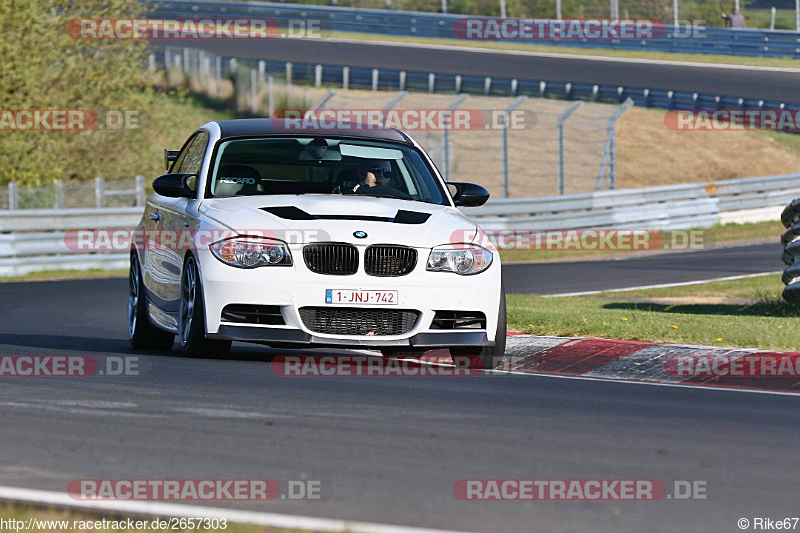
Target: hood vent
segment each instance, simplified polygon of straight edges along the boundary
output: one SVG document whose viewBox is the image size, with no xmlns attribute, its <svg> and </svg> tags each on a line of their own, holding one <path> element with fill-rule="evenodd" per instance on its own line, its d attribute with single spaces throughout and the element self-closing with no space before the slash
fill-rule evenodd
<svg viewBox="0 0 800 533">
<path fill-rule="evenodd" d="M 404 224 L 423 224 L 432 216 L 428 213 L 403 210 L 398 210 L 395 216 L 391 218 L 385 217 L 351 214 L 353 215 L 312 215 L 294 206 L 280 206 L 276 207 L 266 207 L 261 209 L 282 219 L 291 220 L 352 220 L 395 223 Z"/>
</svg>

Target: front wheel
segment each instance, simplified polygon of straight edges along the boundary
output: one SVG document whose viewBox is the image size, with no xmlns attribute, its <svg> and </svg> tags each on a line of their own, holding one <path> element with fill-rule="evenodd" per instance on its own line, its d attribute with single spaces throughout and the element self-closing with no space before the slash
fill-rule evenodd
<svg viewBox="0 0 800 533">
<path fill-rule="evenodd" d="M 174 335 L 159 329 L 151 324 L 148 317 L 147 300 L 145 293 L 142 274 L 137 254 L 132 252 L 130 260 L 128 310 L 127 314 L 128 320 L 129 342 L 134 349 L 147 349 L 170 350 L 174 342 Z"/>
<path fill-rule="evenodd" d="M 499 366 L 505 353 L 507 324 L 505 292 L 501 283 L 501 296 L 498 313 L 497 328 L 494 341 L 494 346 L 468 346 L 454 347 L 450 348 L 451 357 L 455 360 L 461 357 L 466 357 L 470 368 L 491 370 Z"/>
<path fill-rule="evenodd" d="M 179 327 L 181 348 L 183 356 L 192 358 L 199 357 L 223 357 L 228 354 L 231 346 L 231 341 L 205 339 L 205 322 L 203 292 L 196 260 L 191 255 L 186 261 L 181 281 L 180 322 Z"/>
</svg>

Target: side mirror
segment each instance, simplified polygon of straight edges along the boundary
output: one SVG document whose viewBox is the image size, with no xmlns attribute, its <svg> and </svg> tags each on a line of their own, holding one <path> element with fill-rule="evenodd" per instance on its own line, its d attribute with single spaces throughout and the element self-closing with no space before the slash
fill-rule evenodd
<svg viewBox="0 0 800 533">
<path fill-rule="evenodd" d="M 178 173 L 174 174 L 165 174 L 155 179 L 153 183 L 153 188 L 159 195 L 176 198 L 183 197 L 189 198 L 193 197 L 196 189 L 197 178 L 197 174 L 183 174 Z"/>
<path fill-rule="evenodd" d="M 487 189 L 477 184 L 461 182 L 449 182 L 447 184 L 453 197 L 454 202 L 456 206 L 471 207 L 476 207 L 485 204 L 489 198 L 490 194 Z"/>
<path fill-rule="evenodd" d="M 165 148 L 164 152 L 165 170 L 169 171 L 171 164 L 176 161 L 180 153 L 180 150 L 166 150 Z"/>
</svg>

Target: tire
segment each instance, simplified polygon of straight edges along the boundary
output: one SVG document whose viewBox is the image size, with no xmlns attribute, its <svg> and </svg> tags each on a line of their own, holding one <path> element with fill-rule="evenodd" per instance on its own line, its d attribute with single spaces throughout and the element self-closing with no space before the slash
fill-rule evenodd
<svg viewBox="0 0 800 533">
<path fill-rule="evenodd" d="M 467 357 L 468 361 L 469 367 L 473 369 L 485 369 L 490 370 L 495 368 L 500 365 L 503 356 L 505 352 L 507 323 L 505 291 L 501 283 L 501 296 L 498 313 L 498 323 L 494 341 L 494 346 L 468 346 L 454 347 L 450 348 L 451 357 L 455 360 L 458 357 Z"/>
<path fill-rule="evenodd" d="M 165 351 L 170 350 L 174 343 L 174 335 L 162 330 L 151 324 L 149 317 L 147 301 L 138 256 L 134 251 L 130 257 L 128 312 L 128 324 L 129 342 L 134 349 L 153 349 Z"/>
<path fill-rule="evenodd" d="M 229 353 L 232 341 L 206 339 L 205 334 L 206 327 L 205 322 L 203 292 L 196 260 L 190 255 L 186 260 L 181 278 L 180 319 L 179 326 L 179 336 L 181 347 L 181 352 L 184 357 L 195 358 L 203 358 L 224 357 Z"/>
</svg>

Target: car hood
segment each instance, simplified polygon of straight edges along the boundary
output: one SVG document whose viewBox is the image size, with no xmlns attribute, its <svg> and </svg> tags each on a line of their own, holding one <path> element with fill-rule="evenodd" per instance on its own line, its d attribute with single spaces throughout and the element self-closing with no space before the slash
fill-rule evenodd
<svg viewBox="0 0 800 533">
<path fill-rule="evenodd" d="M 291 243 L 328 242 L 344 242 L 366 246 L 372 244 L 399 244 L 419 248 L 430 248 L 440 244 L 473 242 L 477 226 L 455 207 L 386 198 L 306 194 L 302 195 L 250 196 L 208 199 L 202 202 L 198 210 L 205 216 L 241 234 L 259 234 L 273 236 Z M 354 235 L 360 232 L 367 234 L 362 239 Z"/>
</svg>

